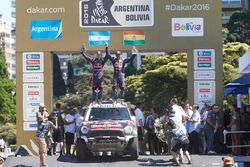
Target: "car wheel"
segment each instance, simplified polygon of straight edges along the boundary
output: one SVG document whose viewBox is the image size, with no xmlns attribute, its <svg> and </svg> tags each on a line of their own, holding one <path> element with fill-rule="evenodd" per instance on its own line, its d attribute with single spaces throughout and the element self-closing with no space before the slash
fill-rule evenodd
<svg viewBox="0 0 250 167">
<path fill-rule="evenodd" d="M 129 154 L 131 155 L 131 159 L 133 160 L 137 160 L 139 156 L 138 147 L 138 139 L 137 138 L 133 138 L 132 140 L 131 138 L 131 141 L 129 149 Z"/>
<path fill-rule="evenodd" d="M 77 160 L 81 160 L 79 161 L 84 160 L 85 160 L 87 155 L 86 152 L 86 142 L 85 144 L 84 140 L 80 139 L 77 139 L 76 144 L 76 156 Z"/>
</svg>

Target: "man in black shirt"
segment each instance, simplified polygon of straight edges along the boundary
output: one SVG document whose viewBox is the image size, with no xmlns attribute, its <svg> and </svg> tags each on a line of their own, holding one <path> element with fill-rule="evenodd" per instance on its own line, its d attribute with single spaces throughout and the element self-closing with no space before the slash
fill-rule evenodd
<svg viewBox="0 0 250 167">
<path fill-rule="evenodd" d="M 54 145 L 53 148 L 53 153 L 56 154 L 56 149 L 57 143 L 60 143 L 60 155 L 64 155 L 64 115 L 62 111 L 62 103 L 58 102 L 56 103 L 56 107 L 52 112 L 50 116 L 53 118 L 57 118 L 58 124 L 58 129 L 54 131 L 53 136 Z"/>
</svg>

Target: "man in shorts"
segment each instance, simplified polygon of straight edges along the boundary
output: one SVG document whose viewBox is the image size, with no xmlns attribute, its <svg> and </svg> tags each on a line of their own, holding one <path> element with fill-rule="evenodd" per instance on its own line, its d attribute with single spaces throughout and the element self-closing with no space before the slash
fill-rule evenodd
<svg viewBox="0 0 250 167">
<path fill-rule="evenodd" d="M 179 156 L 178 154 L 181 149 L 182 149 L 183 153 L 186 157 L 188 160 L 188 164 L 191 164 L 191 159 L 188 150 L 189 145 L 189 141 L 187 136 L 186 134 L 181 127 L 179 127 L 173 119 L 170 118 L 175 116 L 175 111 L 172 109 L 169 110 L 169 115 L 170 119 L 166 123 L 169 129 L 169 134 L 172 138 L 172 141 L 173 139 L 175 144 L 174 144 L 171 150 L 171 152 L 173 156 L 173 158 L 177 166 L 180 166 Z"/>
<path fill-rule="evenodd" d="M 61 156 L 64 155 L 64 150 L 63 152 L 64 148 L 64 115 L 62 109 L 62 104 L 61 102 L 57 102 L 55 106 L 56 107 L 52 112 L 50 116 L 55 119 L 55 117 L 58 121 L 58 129 L 54 131 L 52 136 L 53 138 L 54 143 L 53 148 L 53 153 L 55 156 L 56 152 L 56 147 L 59 142 L 60 146 L 60 154 Z M 54 120 L 53 123 L 55 124 Z"/>
<path fill-rule="evenodd" d="M 48 134 L 50 128 L 57 129 L 57 119 L 56 121 L 56 125 L 55 125 L 50 121 L 48 121 L 48 112 L 47 112 L 44 104 L 40 104 L 39 109 L 39 110 L 36 115 L 37 121 L 37 128 L 36 137 L 36 141 L 38 145 L 39 150 L 40 164 L 41 167 L 45 167 L 47 166 L 45 163 L 45 158 L 47 155 L 47 149 L 46 138 Z"/>
</svg>

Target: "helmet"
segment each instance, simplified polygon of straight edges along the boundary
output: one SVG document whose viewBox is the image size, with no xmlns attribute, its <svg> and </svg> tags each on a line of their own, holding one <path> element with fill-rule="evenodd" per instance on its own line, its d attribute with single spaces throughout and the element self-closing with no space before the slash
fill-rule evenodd
<svg viewBox="0 0 250 167">
<path fill-rule="evenodd" d="M 116 54 L 117 55 L 121 55 L 121 51 L 117 51 Z"/>
<path fill-rule="evenodd" d="M 98 5 L 102 5 L 103 4 L 102 0 L 96 0 L 96 4 Z"/>
</svg>

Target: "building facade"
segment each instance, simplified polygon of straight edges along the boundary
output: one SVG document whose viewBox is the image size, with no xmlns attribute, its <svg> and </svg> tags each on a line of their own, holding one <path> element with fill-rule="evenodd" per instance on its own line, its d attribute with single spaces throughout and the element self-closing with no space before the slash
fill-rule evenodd
<svg viewBox="0 0 250 167">
<path fill-rule="evenodd" d="M 0 40 L 1 48 L 5 56 L 6 60 L 6 62 L 10 78 L 15 80 L 16 76 L 16 64 L 15 47 L 15 40 L 12 36 L 12 28 L 7 23 L 2 20 L 2 15 L 0 15 Z"/>
<path fill-rule="evenodd" d="M 222 24 L 224 25 L 229 22 L 229 20 L 232 14 L 236 11 L 249 11 L 250 7 L 250 3 L 249 2 L 250 0 L 222 0 Z"/>
</svg>

